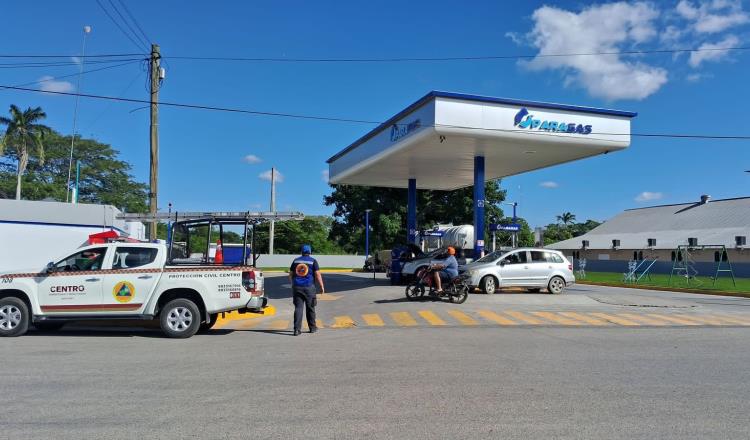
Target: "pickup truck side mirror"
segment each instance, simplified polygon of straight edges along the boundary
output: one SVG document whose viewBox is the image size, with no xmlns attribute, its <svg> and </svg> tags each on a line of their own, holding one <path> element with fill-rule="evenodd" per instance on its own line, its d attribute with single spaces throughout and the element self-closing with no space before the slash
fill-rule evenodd
<svg viewBox="0 0 750 440">
<path fill-rule="evenodd" d="M 46 273 L 52 273 L 56 271 L 56 268 L 54 262 L 49 262 L 46 267 L 45 270 Z"/>
</svg>

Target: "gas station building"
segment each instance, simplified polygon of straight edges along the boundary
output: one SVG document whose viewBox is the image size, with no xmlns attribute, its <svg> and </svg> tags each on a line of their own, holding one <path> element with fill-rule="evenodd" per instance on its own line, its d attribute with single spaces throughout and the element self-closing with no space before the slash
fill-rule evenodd
<svg viewBox="0 0 750 440">
<path fill-rule="evenodd" d="M 629 147 L 631 119 L 637 115 L 632 112 L 568 105 L 432 91 L 329 159 L 329 182 L 333 184 L 401 188 L 407 188 L 407 241 L 415 244 L 418 238 L 416 195 L 418 189 L 439 190 L 452 190 L 474 186 L 474 205 L 475 255 L 481 255 L 484 249 L 484 194 L 485 182 L 580 159 L 621 150 Z"/>
</svg>

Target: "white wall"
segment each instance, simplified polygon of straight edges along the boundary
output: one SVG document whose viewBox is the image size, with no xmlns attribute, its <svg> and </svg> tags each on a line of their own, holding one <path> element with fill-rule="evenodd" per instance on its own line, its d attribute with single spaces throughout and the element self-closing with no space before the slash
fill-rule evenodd
<svg viewBox="0 0 750 440">
<path fill-rule="evenodd" d="M 72 253 L 77 248 L 87 243 L 89 235 L 106 231 L 111 228 L 93 227 L 83 227 L 60 225 L 26 224 L 14 223 L 0 223 L 0 272 L 35 270 L 39 270 L 45 267 L 48 262 L 63 258 Z"/>
<path fill-rule="evenodd" d="M 318 262 L 321 268 L 341 268 L 360 269 L 364 266 L 365 256 L 337 255 L 312 255 Z M 272 255 L 262 254 L 258 257 L 258 267 L 262 268 L 267 267 L 289 267 L 294 259 L 300 254 L 276 254 Z"/>
</svg>

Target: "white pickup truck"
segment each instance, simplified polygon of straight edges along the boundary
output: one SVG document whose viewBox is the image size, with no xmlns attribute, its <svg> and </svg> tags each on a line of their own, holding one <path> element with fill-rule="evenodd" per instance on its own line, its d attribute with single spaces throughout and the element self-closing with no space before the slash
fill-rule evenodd
<svg viewBox="0 0 750 440">
<path fill-rule="evenodd" d="M 209 264 L 189 265 L 167 265 L 168 248 L 164 244 L 116 242 L 85 246 L 43 269 L 24 273 L 0 273 L 0 336 L 19 336 L 26 332 L 30 324 L 41 330 L 56 330 L 69 321 L 84 320 L 158 319 L 162 330 L 170 338 L 188 338 L 200 330 L 209 328 L 215 323 L 219 313 L 228 311 L 259 312 L 268 304 L 264 292 L 262 272 L 248 265 L 226 266 Z"/>
</svg>

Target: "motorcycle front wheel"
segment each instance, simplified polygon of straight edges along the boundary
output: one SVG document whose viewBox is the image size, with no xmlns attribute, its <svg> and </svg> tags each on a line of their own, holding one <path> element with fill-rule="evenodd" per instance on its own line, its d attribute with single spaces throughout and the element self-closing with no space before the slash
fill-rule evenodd
<svg viewBox="0 0 750 440">
<path fill-rule="evenodd" d="M 467 299 L 469 294 L 469 290 L 467 286 L 463 285 L 461 286 L 456 286 L 455 291 L 456 292 L 452 292 L 449 299 L 451 303 L 459 304 L 463 304 Z"/>
<path fill-rule="evenodd" d="M 418 282 L 409 284 L 406 288 L 405 293 L 407 299 L 412 300 L 416 300 L 420 298 L 424 295 L 425 289 L 423 285 Z"/>
</svg>

